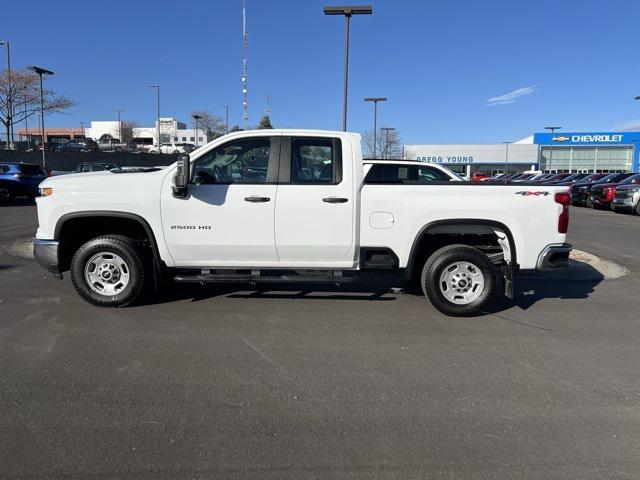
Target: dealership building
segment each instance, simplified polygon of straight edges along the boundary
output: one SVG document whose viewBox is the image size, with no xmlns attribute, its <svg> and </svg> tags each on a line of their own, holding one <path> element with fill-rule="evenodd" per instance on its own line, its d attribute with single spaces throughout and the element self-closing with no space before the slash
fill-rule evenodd
<svg viewBox="0 0 640 480">
<path fill-rule="evenodd" d="M 529 170 L 539 170 L 547 172 L 640 172 L 638 143 L 640 139 L 640 132 L 576 132 L 556 133 L 538 133 L 519 141 L 511 143 L 454 145 L 403 145 L 403 158 L 444 165 L 457 172 L 469 176 L 476 172 L 484 172 L 492 174 L 507 172 L 514 173 Z"/>
</svg>

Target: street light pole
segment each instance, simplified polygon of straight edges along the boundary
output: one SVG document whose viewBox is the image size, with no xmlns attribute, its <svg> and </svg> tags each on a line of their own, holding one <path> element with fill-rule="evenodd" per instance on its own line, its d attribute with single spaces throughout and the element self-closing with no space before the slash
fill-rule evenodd
<svg viewBox="0 0 640 480">
<path fill-rule="evenodd" d="M 12 78 L 11 64 L 10 51 L 10 43 L 7 41 L 0 41 L 0 45 L 5 45 L 7 50 L 7 74 L 8 86 L 7 93 L 8 91 L 7 100 L 7 124 L 8 128 L 7 145 L 8 149 L 13 149 L 14 138 L 13 117 L 13 101 Z"/>
<path fill-rule="evenodd" d="M 385 148 L 383 158 L 388 158 L 389 152 L 388 153 L 389 141 L 389 132 L 395 130 L 395 128 L 391 127 L 384 127 L 380 129 L 386 132 Z"/>
<path fill-rule="evenodd" d="M 195 119 L 195 147 L 198 148 L 198 121 L 203 117 L 200 115 L 195 114 L 191 116 Z"/>
<path fill-rule="evenodd" d="M 374 128 L 373 133 L 374 131 L 373 152 L 373 158 L 376 159 L 377 139 L 377 103 L 383 101 L 381 102 L 387 101 L 387 97 L 368 97 L 363 99 L 366 102 L 374 102 Z"/>
<path fill-rule="evenodd" d="M 155 88 L 157 92 L 157 126 L 156 130 L 157 143 L 158 153 L 161 153 L 160 142 L 160 86 L 158 85 L 148 85 L 149 88 Z"/>
<path fill-rule="evenodd" d="M 43 77 L 43 75 L 53 75 L 54 72 L 47 70 L 43 68 L 31 65 L 26 68 L 33 71 L 39 76 L 40 90 L 40 102 L 41 124 L 41 135 L 42 157 L 42 166 L 46 171 L 45 138 L 44 109 Z"/>
<path fill-rule="evenodd" d="M 225 133 L 229 133 L 229 119 L 228 121 L 229 115 L 229 105 L 227 104 L 223 105 L 222 105 L 225 109 Z"/>
<path fill-rule="evenodd" d="M 348 77 L 349 55 L 350 23 L 350 19 L 352 15 L 363 14 L 372 14 L 372 7 L 364 5 L 362 6 L 342 6 L 324 7 L 324 15 L 344 15 L 346 20 L 345 29 L 344 81 L 343 90 L 343 131 L 347 131 L 347 114 L 348 92 Z"/>
<path fill-rule="evenodd" d="M 114 109 L 114 112 L 117 112 L 118 118 L 118 129 L 119 143 L 123 143 L 122 137 L 121 118 L 121 113 L 126 111 L 122 109 Z M 112 149 L 113 151 L 113 142 L 111 142 Z"/>
<path fill-rule="evenodd" d="M 507 170 L 508 168 L 508 160 L 509 144 L 514 143 L 510 141 L 504 141 L 500 143 L 506 144 L 505 145 L 505 174 L 509 172 Z"/>
<path fill-rule="evenodd" d="M 550 148 L 550 153 L 548 165 L 548 169 L 550 172 L 552 162 L 553 150 L 553 138 L 551 139 Z M 550 130 L 552 134 L 557 130 L 563 128 L 559 126 L 546 126 L 545 128 L 546 130 Z"/>
<path fill-rule="evenodd" d="M 86 138 L 85 134 L 84 121 L 80 121 L 79 123 L 81 128 L 81 133 L 83 138 Z"/>
</svg>

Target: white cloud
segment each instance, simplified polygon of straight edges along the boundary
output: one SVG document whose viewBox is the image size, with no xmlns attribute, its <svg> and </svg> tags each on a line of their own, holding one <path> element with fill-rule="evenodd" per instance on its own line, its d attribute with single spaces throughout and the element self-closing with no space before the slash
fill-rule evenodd
<svg viewBox="0 0 640 480">
<path fill-rule="evenodd" d="M 492 106 L 499 105 L 510 104 L 515 102 L 517 98 L 528 95 L 533 94 L 541 84 L 536 84 L 530 86 L 519 88 L 505 94 L 487 99 L 485 103 L 486 106 Z"/>
<path fill-rule="evenodd" d="M 614 127 L 615 132 L 616 131 L 640 131 L 640 119 L 636 119 L 638 120 L 631 120 L 620 124 Z"/>
</svg>

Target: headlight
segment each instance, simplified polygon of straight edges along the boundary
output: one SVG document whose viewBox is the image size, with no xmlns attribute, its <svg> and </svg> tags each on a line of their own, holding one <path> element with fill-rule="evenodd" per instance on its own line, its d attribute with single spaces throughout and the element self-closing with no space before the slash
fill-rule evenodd
<svg viewBox="0 0 640 480">
<path fill-rule="evenodd" d="M 53 194 L 53 189 L 49 187 L 45 187 L 47 188 L 39 188 L 39 192 L 41 196 L 49 196 Z"/>
</svg>

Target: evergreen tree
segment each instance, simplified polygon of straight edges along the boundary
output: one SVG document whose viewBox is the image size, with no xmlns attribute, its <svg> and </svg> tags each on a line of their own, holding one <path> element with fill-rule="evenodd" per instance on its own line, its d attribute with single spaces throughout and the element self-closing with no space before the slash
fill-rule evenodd
<svg viewBox="0 0 640 480">
<path fill-rule="evenodd" d="M 273 126 L 268 115 L 265 115 L 258 124 L 257 129 L 273 129 Z"/>
</svg>

